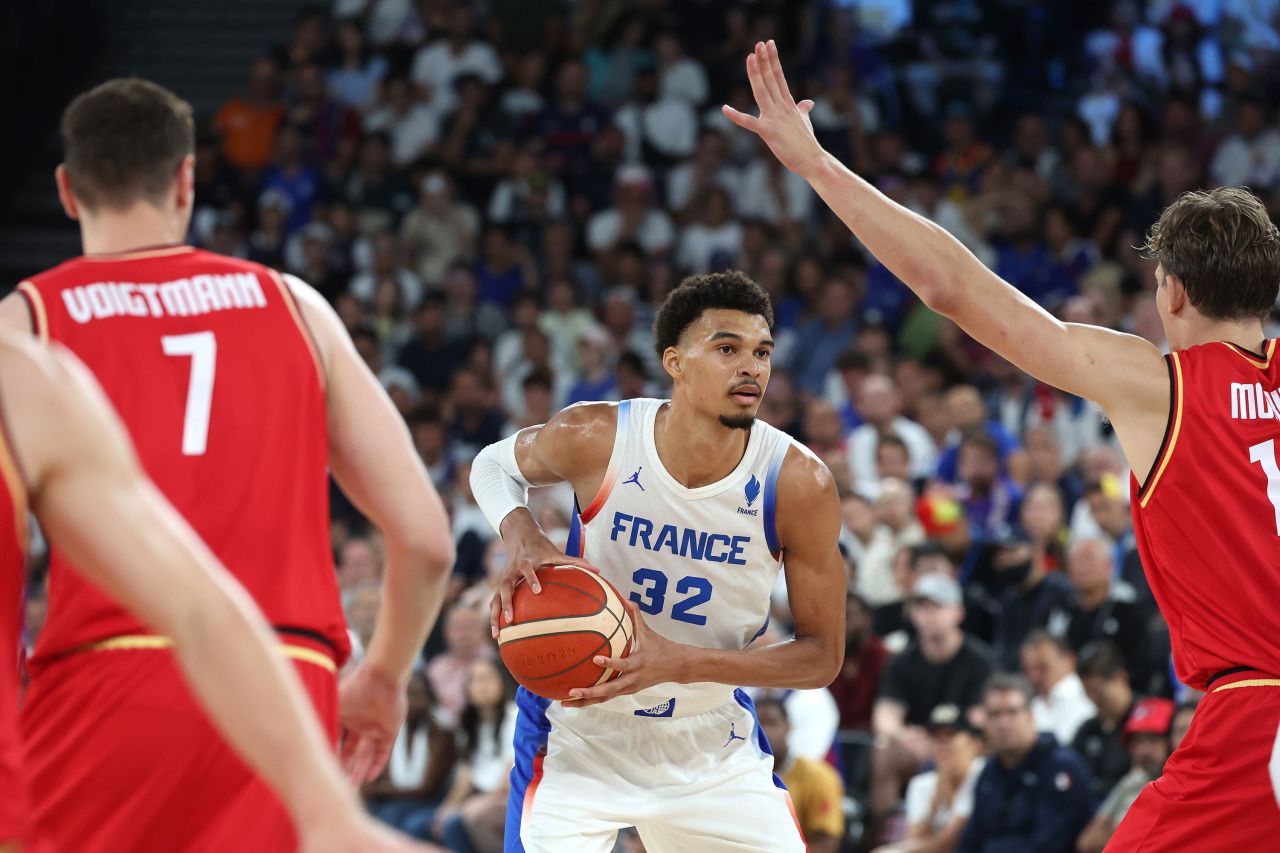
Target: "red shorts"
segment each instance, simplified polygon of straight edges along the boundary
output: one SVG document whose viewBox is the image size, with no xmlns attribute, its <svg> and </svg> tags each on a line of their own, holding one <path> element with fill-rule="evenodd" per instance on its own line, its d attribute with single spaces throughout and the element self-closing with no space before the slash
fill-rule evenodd
<svg viewBox="0 0 1280 853">
<path fill-rule="evenodd" d="M 83 852 L 232 851 L 239 853 L 277 853 L 298 847 L 291 821 L 279 801 L 224 742 L 187 689 L 171 652 L 162 648 L 81 652 L 34 670 L 22 714 L 28 785 L 37 832 L 58 850 Z M 298 672 L 329 735 L 336 743 L 338 714 L 336 682 L 329 653 L 316 654 L 324 647 L 290 637 L 284 651 L 294 657 Z"/>
<path fill-rule="evenodd" d="M 1167 762 L 1162 776 L 1144 788 L 1107 846 L 1107 851 L 1153 853 L 1160 851 L 1220 850 L 1242 852 L 1280 849 L 1280 680 L 1249 671 L 1216 680 L 1198 707 L 1184 741 Z"/>
</svg>

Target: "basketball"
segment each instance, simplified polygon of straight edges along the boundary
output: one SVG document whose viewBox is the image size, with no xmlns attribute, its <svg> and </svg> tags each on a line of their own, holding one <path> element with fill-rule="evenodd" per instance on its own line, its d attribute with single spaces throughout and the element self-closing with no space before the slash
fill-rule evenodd
<svg viewBox="0 0 1280 853">
<path fill-rule="evenodd" d="M 633 648 L 634 624 L 617 589 L 596 573 L 572 566 L 539 569 L 537 573 L 542 591 L 536 595 L 524 581 L 518 584 L 513 592 L 511 621 L 500 616 L 499 648 L 503 661 L 515 679 L 528 690 L 542 697 L 555 700 L 568 699 L 570 689 L 591 687 L 607 682 L 619 673 L 593 663 L 594 656 L 625 658 Z"/>
</svg>

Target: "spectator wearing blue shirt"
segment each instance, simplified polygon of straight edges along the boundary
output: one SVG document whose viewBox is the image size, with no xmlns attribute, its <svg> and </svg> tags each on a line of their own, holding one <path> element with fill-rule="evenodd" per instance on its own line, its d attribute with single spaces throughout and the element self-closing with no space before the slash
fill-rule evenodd
<svg viewBox="0 0 1280 853">
<path fill-rule="evenodd" d="M 1035 201 L 1027 196 L 1010 194 L 1003 206 L 1003 225 L 1004 239 L 997 242 L 997 259 L 995 272 L 1038 303 L 1050 308 L 1056 307 L 1075 293 L 1075 282 L 1058 263 L 1051 249 L 1039 236 L 1043 230 L 1038 218 Z"/>
<path fill-rule="evenodd" d="M 937 470 L 938 479 L 955 484 L 958 480 L 958 456 L 961 437 L 976 430 L 984 431 L 996 444 L 1001 465 L 1007 467 L 1010 454 L 1020 449 L 1018 441 L 999 421 L 989 417 L 989 412 L 978 389 L 971 385 L 956 385 L 946 393 L 947 410 L 954 428 L 948 437 L 947 447 L 940 454 Z"/>
<path fill-rule="evenodd" d="M 1093 813 L 1089 772 L 1082 759 L 1071 749 L 1058 746 L 1053 734 L 1038 734 L 1031 708 L 1032 688 L 1021 675 L 997 674 L 988 681 L 982 693 L 986 735 L 992 754 L 977 781 L 973 811 L 958 848 L 959 853 L 1074 853 L 1076 838 L 1088 823 Z"/>
<path fill-rule="evenodd" d="M 979 430 L 966 434 L 959 446 L 957 469 L 963 507 L 970 527 L 972 542 L 979 545 L 992 541 L 1006 534 L 1018 520 L 1022 496 L 1022 489 L 1007 476 L 1000 462 L 998 445 L 986 432 Z"/>
<path fill-rule="evenodd" d="M 821 292 L 817 317 L 800 326 L 792 356 L 792 371 L 799 389 L 818 395 L 824 391 L 827 375 L 834 367 L 838 358 L 853 341 L 858 326 L 853 318 L 854 296 L 853 288 L 848 282 L 834 278 L 828 280 Z"/>
<path fill-rule="evenodd" d="M 323 193 L 323 178 L 319 172 L 304 162 L 302 154 L 302 137 L 293 126 L 283 125 L 277 135 L 275 164 L 262 176 L 261 193 L 277 190 L 288 199 L 290 206 L 285 230 L 291 234 L 311 221 L 314 207 Z"/>
</svg>

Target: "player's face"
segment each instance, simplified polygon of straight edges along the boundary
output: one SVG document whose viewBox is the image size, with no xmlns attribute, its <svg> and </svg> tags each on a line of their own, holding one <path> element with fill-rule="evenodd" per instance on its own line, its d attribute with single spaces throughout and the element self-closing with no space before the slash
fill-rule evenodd
<svg viewBox="0 0 1280 853">
<path fill-rule="evenodd" d="M 753 423 L 770 376 L 773 341 L 767 323 L 762 316 L 729 309 L 709 309 L 685 330 L 678 347 L 669 348 L 664 356 L 664 364 L 672 374 L 679 394 L 689 400 L 698 411 L 717 417 L 724 426 L 737 429 L 748 429 Z"/>
</svg>

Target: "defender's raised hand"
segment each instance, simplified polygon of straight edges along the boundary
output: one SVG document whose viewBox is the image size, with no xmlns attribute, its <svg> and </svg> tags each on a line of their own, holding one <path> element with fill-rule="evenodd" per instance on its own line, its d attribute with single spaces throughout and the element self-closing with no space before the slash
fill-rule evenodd
<svg viewBox="0 0 1280 853">
<path fill-rule="evenodd" d="M 803 175 L 807 167 L 818 161 L 824 151 L 816 140 L 808 114 L 814 108 L 811 100 L 795 102 L 784 75 L 774 40 L 767 43 L 757 43 L 755 50 L 746 60 L 747 70 L 752 91 L 760 113 L 758 117 L 750 116 L 727 105 L 722 107 L 723 112 L 732 122 L 760 136 L 781 163 L 796 173 Z"/>
</svg>

